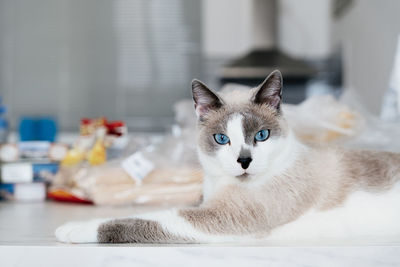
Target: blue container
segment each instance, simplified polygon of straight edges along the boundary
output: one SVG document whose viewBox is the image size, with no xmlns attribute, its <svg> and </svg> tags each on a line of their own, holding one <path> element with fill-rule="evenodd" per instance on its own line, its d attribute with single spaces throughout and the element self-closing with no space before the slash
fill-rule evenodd
<svg viewBox="0 0 400 267">
<path fill-rule="evenodd" d="M 0 117 L 0 143 L 6 143 L 8 138 L 8 132 L 9 128 L 8 121 L 4 118 Z"/>
<path fill-rule="evenodd" d="M 41 117 L 37 118 L 29 117 L 23 117 L 20 122 L 19 129 L 20 141 L 45 141 L 54 142 L 56 138 L 57 132 L 57 124 L 55 119 L 48 117 Z"/>
<path fill-rule="evenodd" d="M 37 132 L 38 136 L 37 135 L 38 140 L 54 142 L 56 138 L 57 131 L 57 127 L 56 122 L 53 118 L 44 118 L 46 117 L 39 119 L 37 123 L 38 124 L 37 128 Z"/>
<path fill-rule="evenodd" d="M 32 141 L 36 140 L 36 131 L 37 133 L 36 126 L 36 120 L 33 118 L 25 117 L 21 119 L 19 126 L 19 132 L 20 140 L 23 141 Z"/>
</svg>

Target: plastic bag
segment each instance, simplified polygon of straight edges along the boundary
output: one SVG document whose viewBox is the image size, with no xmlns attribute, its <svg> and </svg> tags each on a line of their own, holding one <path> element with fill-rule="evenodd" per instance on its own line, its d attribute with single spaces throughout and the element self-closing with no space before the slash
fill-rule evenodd
<svg viewBox="0 0 400 267">
<path fill-rule="evenodd" d="M 132 204 L 167 205 L 191 205 L 197 203 L 200 199 L 201 195 L 202 173 L 199 169 L 186 168 L 170 169 L 155 169 L 150 173 L 139 183 L 125 172 L 121 166 L 120 161 L 115 161 L 99 166 L 90 166 L 87 164 L 77 167 L 65 167 L 61 168 L 55 179 L 52 188 L 58 190 L 62 188 L 70 192 L 81 199 L 85 199 L 99 205 L 121 205 Z"/>
<path fill-rule="evenodd" d="M 91 166 L 87 164 L 71 167 L 62 167 L 60 171 L 55 178 L 52 186 L 54 190 L 62 188 L 71 192 L 80 198 L 85 199 L 99 205 L 117 205 L 134 204 L 161 205 L 190 205 L 198 203 L 201 197 L 202 181 L 202 172 L 197 159 L 195 136 L 195 130 L 196 118 L 191 101 L 182 101 L 175 104 L 176 123 L 172 128 L 171 133 L 159 138 L 148 139 L 144 140 L 140 137 L 132 137 L 131 141 L 134 145 L 127 145 L 131 153 L 124 153 L 124 157 L 99 166 Z M 133 161 L 128 159 L 136 155 Z M 139 170 L 149 164 L 145 170 Z M 143 143 L 148 144 L 143 147 Z M 132 147 L 137 148 L 132 151 Z"/>
<path fill-rule="evenodd" d="M 282 108 L 284 116 L 295 133 L 301 140 L 308 142 L 337 142 L 341 140 L 351 138 L 357 136 L 365 124 L 364 118 L 356 111 L 348 106 L 340 102 L 330 95 L 325 95 L 321 96 L 315 96 L 303 101 L 300 105 L 284 104 Z"/>
<path fill-rule="evenodd" d="M 341 97 L 340 102 L 348 106 L 362 116 L 364 121 L 363 126 L 358 132 L 358 134 L 352 138 L 347 140 L 343 140 L 342 145 L 353 148 L 378 150 L 382 150 L 396 152 L 400 152 L 400 123 L 383 120 L 378 116 L 371 113 L 359 100 L 360 98 L 357 93 L 352 90 L 347 90 Z"/>
<path fill-rule="evenodd" d="M 197 159 L 196 148 L 196 118 L 191 100 L 179 101 L 175 106 L 176 124 L 172 126 L 171 134 L 156 139 L 136 137 L 131 138 L 130 153 L 125 153 L 126 157 L 107 163 L 101 166 L 90 166 L 86 164 L 71 168 L 61 168 L 53 184 L 55 188 L 67 188 L 81 197 L 100 205 L 146 204 L 151 205 L 190 205 L 198 203 L 201 199 L 202 181 L 202 172 Z M 339 101 L 330 96 L 315 96 L 298 105 L 283 104 L 283 113 L 289 124 L 300 139 L 309 142 L 323 142 L 340 144 L 351 147 L 387 149 L 391 150 L 400 148 L 400 143 L 395 136 L 400 136 L 400 125 L 384 123 L 369 114 L 355 101 L 356 97 L 345 94 Z M 140 153 L 139 159 L 150 162 L 150 164 L 144 164 L 152 167 L 143 172 L 130 172 L 123 168 L 123 163 L 133 152 Z"/>
</svg>

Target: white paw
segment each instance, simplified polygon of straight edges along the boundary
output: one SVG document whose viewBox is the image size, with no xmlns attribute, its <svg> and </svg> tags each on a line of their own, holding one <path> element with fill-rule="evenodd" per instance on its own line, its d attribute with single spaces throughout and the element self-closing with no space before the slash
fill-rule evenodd
<svg viewBox="0 0 400 267">
<path fill-rule="evenodd" d="M 98 228 L 100 224 L 107 220 L 101 219 L 88 221 L 80 222 L 70 222 L 63 225 L 57 228 L 55 232 L 55 235 L 58 241 L 66 243 L 93 243 L 97 242 L 97 238 Z"/>
</svg>

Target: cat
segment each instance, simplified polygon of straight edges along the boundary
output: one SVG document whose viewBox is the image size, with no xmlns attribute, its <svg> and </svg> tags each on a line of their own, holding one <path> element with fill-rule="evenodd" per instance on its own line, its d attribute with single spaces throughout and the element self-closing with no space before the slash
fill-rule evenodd
<svg viewBox="0 0 400 267">
<path fill-rule="evenodd" d="M 278 240 L 282 237 L 293 239 L 326 236 L 330 237 L 366 235 L 379 231 L 400 236 L 400 207 L 400 192 L 397 185 L 400 178 L 400 155 L 395 153 L 354 150 L 330 146 L 301 143 L 286 122 L 281 106 L 282 100 L 282 74 L 276 69 L 260 85 L 250 90 L 240 90 L 227 93 L 217 93 L 198 80 L 192 80 L 192 91 L 198 123 L 198 156 L 204 170 L 203 201 L 198 207 L 174 209 L 116 219 L 97 219 L 85 222 L 70 222 L 57 228 L 55 234 L 58 241 L 73 243 L 194 243 L 233 242 L 255 240 Z"/>
</svg>

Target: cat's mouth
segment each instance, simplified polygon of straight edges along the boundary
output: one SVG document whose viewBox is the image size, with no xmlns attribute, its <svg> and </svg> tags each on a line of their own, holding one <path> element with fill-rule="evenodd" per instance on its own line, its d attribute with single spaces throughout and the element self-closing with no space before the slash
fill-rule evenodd
<svg viewBox="0 0 400 267">
<path fill-rule="evenodd" d="M 238 179 L 242 180 L 246 180 L 249 176 L 250 175 L 246 172 L 243 173 L 243 174 L 236 176 Z"/>
</svg>

